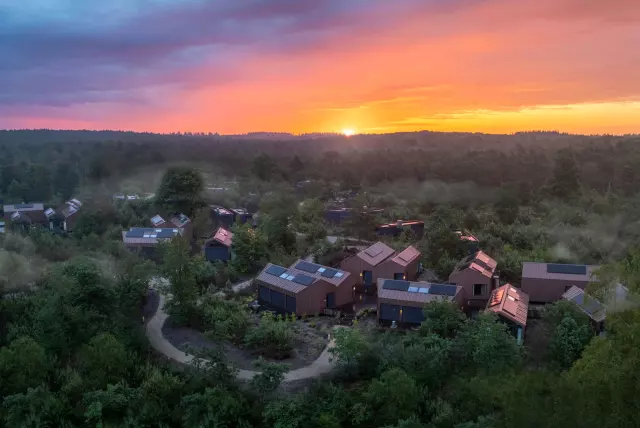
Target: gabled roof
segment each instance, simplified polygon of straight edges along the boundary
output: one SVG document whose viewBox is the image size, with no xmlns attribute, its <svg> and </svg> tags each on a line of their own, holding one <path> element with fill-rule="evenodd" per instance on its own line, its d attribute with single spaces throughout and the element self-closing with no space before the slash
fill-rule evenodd
<svg viewBox="0 0 640 428">
<path fill-rule="evenodd" d="M 418 259 L 421 255 L 420 251 L 413 247 L 414 246 L 409 246 L 404 250 L 393 258 L 393 262 L 405 267 L 407 266 L 412 262 Z"/>
<path fill-rule="evenodd" d="M 176 215 L 171 219 L 171 223 L 178 227 L 183 227 L 187 224 L 191 222 L 191 219 L 183 213 L 180 213 Z"/>
<path fill-rule="evenodd" d="M 360 252 L 355 255 L 367 263 L 373 266 L 377 266 L 378 265 L 393 255 L 395 252 L 393 249 L 381 242 L 377 242 L 366 249 Z"/>
<path fill-rule="evenodd" d="M 491 278 L 495 272 L 497 262 L 492 258 L 482 251 L 479 251 L 462 259 L 456 266 L 452 274 L 470 269 L 478 272 L 487 277 Z"/>
<path fill-rule="evenodd" d="M 156 244 L 167 239 L 171 239 L 182 234 L 184 229 L 174 228 L 145 228 L 135 227 L 127 231 L 122 231 L 123 241 L 126 244 Z"/>
<path fill-rule="evenodd" d="M 79 200 L 74 198 L 66 202 L 59 210 L 60 214 L 66 219 L 78 212 L 82 205 L 83 204 Z"/>
<path fill-rule="evenodd" d="M 456 234 L 460 236 L 460 240 L 464 241 L 473 242 L 479 242 L 479 239 L 469 232 L 469 231 L 466 230 L 462 231 L 455 231 L 455 235 Z"/>
<path fill-rule="evenodd" d="M 153 217 L 150 220 L 153 225 L 157 227 L 165 223 L 165 221 L 163 217 L 158 214 Z"/>
<path fill-rule="evenodd" d="M 509 284 L 506 284 L 492 291 L 486 310 L 493 312 L 514 322 L 525 328 L 527 322 L 529 295 Z"/>
<path fill-rule="evenodd" d="M 292 293 L 297 293 L 304 290 L 308 287 L 319 281 L 319 280 L 311 276 L 306 272 L 295 269 L 290 269 L 269 263 L 260 273 L 256 278 L 256 280 Z"/>
<path fill-rule="evenodd" d="M 340 269 L 332 268 L 314 263 L 309 262 L 299 259 L 289 267 L 289 270 L 303 273 L 313 278 L 322 280 L 336 286 L 338 286 L 344 282 L 350 275 L 350 273 Z"/>
<path fill-rule="evenodd" d="M 16 204 L 4 205 L 4 213 L 10 213 L 18 211 L 21 212 L 40 211 L 44 211 L 44 203 L 27 203 L 23 204 Z"/>
<path fill-rule="evenodd" d="M 562 296 L 562 298 L 573 303 L 595 322 L 602 322 L 606 317 L 606 307 L 596 299 L 586 294 L 583 290 L 576 286 L 571 286 Z"/>
<path fill-rule="evenodd" d="M 593 274 L 600 266 L 594 265 L 584 265 L 566 264 L 550 263 L 524 262 L 522 269 L 522 278 L 541 279 L 548 279 L 583 282 L 597 281 Z"/>
<path fill-rule="evenodd" d="M 211 238 L 211 239 L 216 241 L 223 245 L 228 246 L 226 247 L 231 247 L 233 238 L 233 233 L 222 227 L 220 227 Z"/>
<path fill-rule="evenodd" d="M 414 282 L 379 278 L 377 281 L 378 298 L 400 301 L 423 303 L 436 300 L 445 300 L 452 301 L 461 291 L 463 287 L 450 284 L 440 284 L 425 282 Z"/>
</svg>

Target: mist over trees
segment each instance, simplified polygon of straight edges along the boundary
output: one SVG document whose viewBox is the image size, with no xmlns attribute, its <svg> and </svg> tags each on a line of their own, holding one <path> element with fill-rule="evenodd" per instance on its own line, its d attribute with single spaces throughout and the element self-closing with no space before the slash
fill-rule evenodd
<svg viewBox="0 0 640 428">
<path fill-rule="evenodd" d="M 294 320 L 268 314 L 256 321 L 246 306 L 253 296 L 231 293 L 231 285 L 250 278 L 268 262 L 286 265 L 309 254 L 325 265 L 349 253 L 341 240 L 328 244 L 326 234 L 384 240 L 396 250 L 412 244 L 422 252 L 421 263 L 443 282 L 457 262 L 470 251 L 456 231 L 469 231 L 479 239 L 481 247 L 498 261 L 502 281 L 518 285 L 523 261 L 604 264 L 598 276 L 603 280 L 588 291 L 609 303 L 613 284 L 624 283 L 634 296 L 640 291 L 640 198 L 636 171 L 640 165 L 640 140 L 635 136 L 577 136 L 554 133 L 522 133 L 510 136 L 457 133 L 415 133 L 346 137 L 329 135 L 279 135 L 227 136 L 196 134 L 157 135 L 144 133 L 40 130 L 0 132 L 0 192 L 5 203 L 41 201 L 53 207 L 72 196 L 85 202 L 72 236 L 50 233 L 49 229 L 13 229 L 10 223 L 0 240 L 0 427 L 105 427 L 452 428 L 612 428 L 640 426 L 637 398 L 640 337 L 640 313 L 635 304 L 612 306 L 606 321 L 606 336 L 597 336 L 586 315 L 564 301 L 548 305 L 539 317 L 545 341 L 526 338 L 522 348 L 492 313 L 469 318 L 448 302 L 432 302 L 424 308 L 425 321 L 415 331 L 383 330 L 363 319 L 351 327 L 332 330 L 334 371 L 311 381 L 284 382 L 288 368 L 275 359 L 295 352 Z M 181 367 L 153 352 L 144 332 L 157 300 L 149 285 L 168 288 L 171 320 L 186 328 L 198 328 L 206 338 L 261 354 L 260 374 L 247 382 L 238 381 L 232 354 L 221 347 L 197 350 L 210 361 L 197 367 Z M 147 261 L 122 246 L 122 230 L 147 224 L 156 213 L 182 212 L 194 218 L 195 242 L 178 238 L 163 246 L 158 262 Z M 232 224 L 234 260 L 209 264 L 197 252 L 214 229 L 208 204 L 247 208 L 256 213 L 256 225 Z M 376 223 L 416 218 L 425 222 L 425 234 L 378 238 L 374 230 Z M 355 214 L 341 226 L 327 224 L 324 209 L 340 198 Z M 153 191 L 157 198 L 127 203 L 112 201 L 113 193 Z M 373 217 L 363 207 L 384 209 Z"/>
</svg>

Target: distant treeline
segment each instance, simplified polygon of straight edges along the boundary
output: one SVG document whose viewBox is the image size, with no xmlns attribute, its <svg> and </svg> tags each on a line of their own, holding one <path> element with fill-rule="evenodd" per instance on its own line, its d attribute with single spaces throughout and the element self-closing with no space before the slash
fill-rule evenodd
<svg viewBox="0 0 640 428">
<path fill-rule="evenodd" d="M 584 136 L 545 132 L 531 132 L 508 135 L 420 132 L 346 137 L 331 135 L 292 136 L 284 133 L 281 140 L 270 134 L 263 139 L 256 133 L 255 138 L 226 136 L 211 134 L 161 134 L 108 131 L 0 130 L 0 193 L 7 199 L 15 199 L 22 195 L 27 199 L 42 199 L 55 193 L 67 198 L 76 186 L 129 175 L 142 168 L 178 163 L 210 164 L 218 173 L 240 177 L 253 175 L 265 181 L 291 181 L 314 179 L 341 182 L 343 186 L 373 185 L 401 179 L 438 180 L 445 182 L 473 182 L 483 186 L 525 185 L 533 189 L 546 185 L 553 170 L 556 152 L 562 149 L 575 159 L 583 188 L 604 192 L 609 190 L 629 192 L 635 188 L 640 161 L 640 136 Z"/>
</svg>

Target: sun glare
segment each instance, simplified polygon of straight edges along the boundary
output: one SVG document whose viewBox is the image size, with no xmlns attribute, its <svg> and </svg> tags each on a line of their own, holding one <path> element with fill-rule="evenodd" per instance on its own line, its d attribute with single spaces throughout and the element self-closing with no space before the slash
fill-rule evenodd
<svg viewBox="0 0 640 428">
<path fill-rule="evenodd" d="M 353 129 L 343 129 L 342 132 L 343 135 L 348 137 L 356 134 L 356 131 Z"/>
</svg>

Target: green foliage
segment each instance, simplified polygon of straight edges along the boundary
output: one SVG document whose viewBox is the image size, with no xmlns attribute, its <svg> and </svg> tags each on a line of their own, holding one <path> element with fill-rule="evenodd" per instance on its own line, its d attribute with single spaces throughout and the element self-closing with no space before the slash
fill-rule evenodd
<svg viewBox="0 0 640 428">
<path fill-rule="evenodd" d="M 427 303 L 423 309 L 423 313 L 425 318 L 420 327 L 420 331 L 422 335 L 426 336 L 430 334 L 434 334 L 444 338 L 453 338 L 461 330 L 465 323 L 466 319 L 465 315 L 461 312 L 457 304 L 444 300 L 436 300 Z"/>
<path fill-rule="evenodd" d="M 190 247 L 189 242 L 185 239 L 179 238 L 175 238 L 164 244 L 163 253 L 163 264 L 162 269 L 166 277 L 170 283 L 170 290 L 173 296 L 169 305 L 169 309 L 172 315 L 178 320 L 182 322 L 189 322 L 196 312 L 197 290 L 197 286 L 193 259 L 190 256 Z"/>
<path fill-rule="evenodd" d="M 199 308 L 202 325 L 208 335 L 219 340 L 231 340 L 235 342 L 241 342 L 248 327 L 248 321 L 247 309 L 242 303 L 231 300 L 223 300 L 216 297 L 209 297 L 203 301 Z"/>
<path fill-rule="evenodd" d="M 156 203 L 163 207 L 170 212 L 176 212 L 183 213 L 188 216 L 193 216 L 202 205 L 202 194 L 204 187 L 204 183 L 203 178 L 200 172 L 192 168 L 184 167 L 171 167 L 165 172 L 155 197 Z"/>
<path fill-rule="evenodd" d="M 555 156 L 553 174 L 550 187 L 551 194 L 560 198 L 568 198 L 576 196 L 580 189 L 580 177 L 576 160 L 573 153 L 569 150 L 560 150 Z"/>
<path fill-rule="evenodd" d="M 233 255 L 232 264 L 235 270 L 241 273 L 253 273 L 263 266 L 267 259 L 267 241 L 261 229 L 256 230 L 251 228 L 248 224 L 237 224 L 232 227 L 233 237 L 232 247 Z"/>
<path fill-rule="evenodd" d="M 180 405 L 182 409 L 183 418 L 183 425 L 189 427 L 218 428 L 250 428 L 251 424 L 249 419 L 248 408 L 248 404 L 244 398 L 238 393 L 224 389 L 220 387 L 215 387 L 211 388 L 207 388 L 202 392 L 189 395 L 182 398 Z"/>
<path fill-rule="evenodd" d="M 261 359 L 256 363 L 256 368 L 261 371 L 251 379 L 251 385 L 258 398 L 264 401 L 278 388 L 283 380 L 288 369 L 286 365 L 282 364 L 267 362 Z"/>
<path fill-rule="evenodd" d="M 2 381 L 0 384 L 0 396 L 4 396 L 19 393 L 25 391 L 29 388 L 35 388 L 46 380 L 47 375 L 51 365 L 43 348 L 31 338 L 27 337 L 22 337 L 12 342 L 9 347 L 0 348 L 0 378 Z"/>
<path fill-rule="evenodd" d="M 245 343 L 249 349 L 251 349 L 268 358 L 283 359 L 291 355 L 293 348 L 293 338 L 292 325 L 288 320 L 284 319 L 280 316 L 274 316 L 271 312 L 266 312 L 262 315 L 259 325 L 248 330 L 245 339 Z"/>
<path fill-rule="evenodd" d="M 515 340 L 509 333 L 505 324 L 499 321 L 494 313 L 488 312 L 480 315 L 475 319 L 466 322 L 455 341 L 456 352 L 460 355 L 464 355 L 467 368 L 476 371 L 487 373 L 497 373 L 516 368 L 521 362 L 522 357 L 520 349 Z"/>
<path fill-rule="evenodd" d="M 89 381 L 93 388 L 99 389 L 105 387 L 109 384 L 115 384 L 127 377 L 132 361 L 125 348 L 112 334 L 106 333 L 102 333 L 91 339 L 88 344 L 82 347 L 77 355 L 77 359 L 81 374 Z"/>
<path fill-rule="evenodd" d="M 400 369 L 394 368 L 383 373 L 378 379 L 374 379 L 369 385 L 363 396 L 364 405 L 366 409 L 367 418 L 373 422 L 383 425 L 393 423 L 399 420 L 412 418 L 423 398 L 423 393 L 418 386 L 413 378 Z"/>
<path fill-rule="evenodd" d="M 588 324 L 579 325 L 573 317 L 567 315 L 560 323 L 553 333 L 549 346 L 549 350 L 552 360 L 562 369 L 566 369 L 570 368 L 580 355 L 593 336 L 593 332 Z"/>
</svg>

